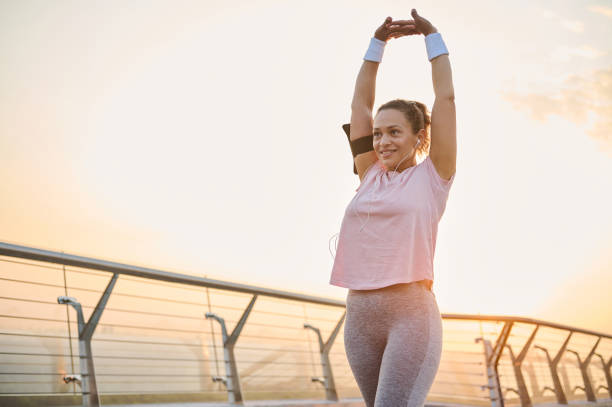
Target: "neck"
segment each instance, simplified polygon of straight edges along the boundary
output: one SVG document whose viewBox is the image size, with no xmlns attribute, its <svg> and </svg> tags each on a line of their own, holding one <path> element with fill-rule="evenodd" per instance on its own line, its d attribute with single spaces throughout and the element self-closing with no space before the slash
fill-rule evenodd
<svg viewBox="0 0 612 407">
<path fill-rule="evenodd" d="M 389 168 L 387 168 L 387 172 L 392 171 L 401 172 L 408 168 L 412 167 L 416 165 L 416 160 L 414 156 L 409 159 L 404 160 L 404 161 L 399 164 L 395 163 Z M 396 168 L 397 165 L 397 170 Z"/>
</svg>

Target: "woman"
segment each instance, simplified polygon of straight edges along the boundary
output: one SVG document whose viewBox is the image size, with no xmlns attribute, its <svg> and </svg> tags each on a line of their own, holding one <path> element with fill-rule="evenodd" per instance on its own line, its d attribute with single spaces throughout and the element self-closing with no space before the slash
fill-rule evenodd
<svg viewBox="0 0 612 407">
<path fill-rule="evenodd" d="M 456 127 L 454 93 L 448 52 L 437 29 L 413 9 L 412 20 L 392 21 L 391 16 L 376 30 L 356 81 L 349 135 L 357 172 L 361 181 L 356 194 L 346 209 L 341 228 L 330 284 L 348 288 L 344 341 L 348 361 L 367 407 L 423 406 L 439 366 L 442 349 L 442 319 L 432 290 L 433 278 L 433 262 L 438 224 L 444 211 L 450 188 L 454 179 L 456 158 Z M 423 33 L 429 59 L 431 63 L 435 100 L 430 119 L 425 104 L 399 99 L 383 104 L 372 118 L 375 89 L 375 77 L 387 39 Z M 417 165 L 415 156 L 418 152 L 427 157 Z"/>
</svg>

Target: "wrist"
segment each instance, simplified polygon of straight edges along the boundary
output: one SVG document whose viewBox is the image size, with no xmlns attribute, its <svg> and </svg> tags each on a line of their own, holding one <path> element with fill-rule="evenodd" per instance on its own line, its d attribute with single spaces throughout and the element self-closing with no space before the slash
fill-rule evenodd
<svg viewBox="0 0 612 407">
<path fill-rule="evenodd" d="M 384 49 L 386 42 L 375 37 L 372 37 L 370 41 L 369 47 L 363 59 L 366 60 L 376 62 L 381 62 Z"/>
<path fill-rule="evenodd" d="M 442 38 L 441 34 L 436 31 L 429 34 L 425 37 L 425 41 L 427 53 L 429 61 L 431 61 L 438 56 L 445 54 L 449 54 L 448 50 Z"/>
<path fill-rule="evenodd" d="M 375 38 L 378 40 L 386 43 L 386 39 L 384 38 L 380 38 L 379 36 L 375 35 L 372 37 Z"/>
</svg>

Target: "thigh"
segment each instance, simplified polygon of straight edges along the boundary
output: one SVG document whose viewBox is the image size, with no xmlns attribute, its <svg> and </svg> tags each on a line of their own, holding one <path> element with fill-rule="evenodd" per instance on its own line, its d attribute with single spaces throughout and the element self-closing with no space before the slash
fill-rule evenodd
<svg viewBox="0 0 612 407">
<path fill-rule="evenodd" d="M 375 407 L 422 407 L 433 382 L 439 366 L 442 349 L 442 322 L 435 298 L 432 292 L 425 289 L 411 297 L 411 303 L 406 307 L 399 307 L 394 315 L 393 325 L 390 329 L 380 369 L 379 382 L 375 402 Z"/>
<path fill-rule="evenodd" d="M 384 328 L 384 321 L 378 319 L 370 306 L 375 305 L 366 303 L 365 297 L 360 297 L 347 300 L 347 311 L 344 329 L 344 346 L 349 365 L 367 407 L 374 407 L 379 377 L 379 372 L 386 341 L 386 332 Z"/>
</svg>

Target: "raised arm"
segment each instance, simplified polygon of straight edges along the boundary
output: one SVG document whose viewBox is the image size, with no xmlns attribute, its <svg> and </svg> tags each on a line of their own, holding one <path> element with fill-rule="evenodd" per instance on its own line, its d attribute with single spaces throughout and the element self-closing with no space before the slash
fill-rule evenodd
<svg viewBox="0 0 612 407">
<path fill-rule="evenodd" d="M 356 80 L 355 88 L 353 98 L 351 105 L 350 140 L 352 141 L 372 134 L 373 120 L 373 107 L 375 95 L 375 88 L 376 78 L 379 62 L 364 60 Z M 362 179 L 367 169 L 376 161 L 377 157 L 375 151 L 369 151 L 355 156 L 354 161 L 360 180 Z"/>
<path fill-rule="evenodd" d="M 456 135 L 456 112 L 450 62 L 447 54 L 436 57 L 432 61 L 432 75 L 434 87 L 435 99 L 432 110 L 431 123 L 431 138 L 430 153 L 431 159 L 441 177 L 448 180 L 456 171 L 457 142 Z"/>
<path fill-rule="evenodd" d="M 373 61 L 364 59 L 356 81 L 354 93 L 351 105 L 350 140 L 352 141 L 372 134 L 373 126 L 373 110 L 375 95 L 376 76 L 380 62 Z M 412 20 L 405 21 L 400 24 L 394 24 L 391 17 L 387 17 L 383 23 L 375 32 L 374 37 L 378 40 L 385 43 L 391 38 L 397 38 L 406 35 L 419 34 L 416 29 Z M 370 151 L 357 155 L 354 160 L 360 180 L 366 171 L 377 159 L 375 151 Z"/>
<path fill-rule="evenodd" d="M 435 97 L 431 117 L 431 138 L 429 155 L 437 171 L 441 177 L 448 180 L 455 173 L 456 167 L 457 146 L 456 133 L 456 114 L 451 66 L 448 54 L 442 54 L 431 60 L 433 85 Z M 427 20 L 422 17 L 413 8 L 412 15 L 417 27 L 425 36 L 437 32 L 436 28 Z"/>
</svg>

